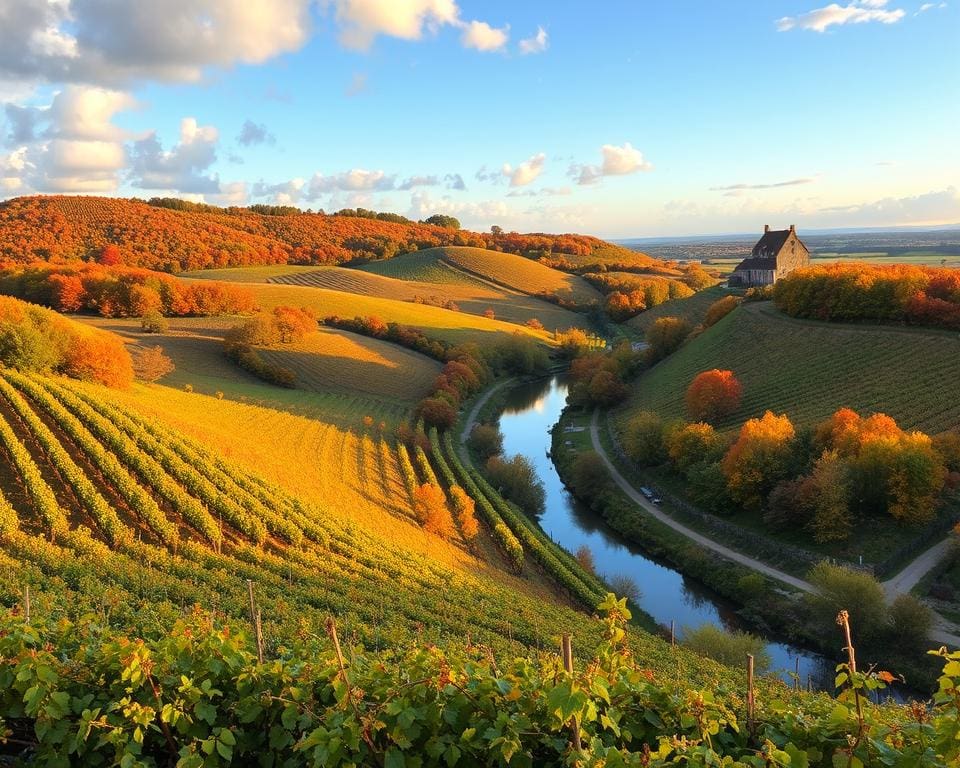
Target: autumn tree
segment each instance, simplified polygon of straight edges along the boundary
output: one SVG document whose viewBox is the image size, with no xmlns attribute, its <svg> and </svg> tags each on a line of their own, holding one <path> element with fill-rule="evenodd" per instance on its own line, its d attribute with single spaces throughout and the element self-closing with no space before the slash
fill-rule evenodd
<svg viewBox="0 0 960 768">
<path fill-rule="evenodd" d="M 726 445 L 725 441 L 714 429 L 711 425 L 705 423 L 682 424 L 667 430 L 664 435 L 664 444 L 668 455 L 674 467 L 684 473 L 694 465 L 719 461 L 723 456 Z"/>
<path fill-rule="evenodd" d="M 810 477 L 812 510 L 813 514 L 809 524 L 814 540 L 820 543 L 847 540 L 853 528 L 853 521 L 848 502 L 848 481 L 846 475 L 846 467 L 836 451 L 825 451 L 817 461 L 813 472 Z"/>
<path fill-rule="evenodd" d="M 479 528 L 475 513 L 475 501 L 459 486 L 452 486 L 449 490 L 451 502 L 457 515 L 457 520 L 462 536 L 468 541 L 473 540 L 479 532 Z"/>
<path fill-rule="evenodd" d="M 641 411 L 632 416 L 625 427 L 624 444 L 626 452 L 632 460 L 643 466 L 652 466 L 660 464 L 668 458 L 664 441 L 664 421 L 657 413 L 648 411 Z"/>
<path fill-rule="evenodd" d="M 468 441 L 469 445 L 484 462 L 492 456 L 502 453 L 503 449 L 503 436 L 496 425 L 477 424 L 471 431 Z"/>
<path fill-rule="evenodd" d="M 169 356 L 165 354 L 161 346 L 158 345 L 142 349 L 134 356 L 134 370 L 138 379 L 148 383 L 152 383 L 167 375 L 175 370 L 175 365 Z"/>
<path fill-rule="evenodd" d="M 739 408 L 742 390 L 740 383 L 732 371 L 713 369 L 699 374 L 693 379 L 686 392 L 685 400 L 687 411 L 695 421 L 715 422 L 735 412 Z"/>
<path fill-rule="evenodd" d="M 307 308 L 298 308 L 287 306 L 278 306 L 274 308 L 272 321 L 275 327 L 280 343 L 293 343 L 301 340 L 309 333 L 317 329 L 317 318 L 315 313 Z"/>
<path fill-rule="evenodd" d="M 773 487 L 788 475 L 792 458 L 792 444 L 796 431 L 787 415 L 776 416 L 768 410 L 762 418 L 749 419 L 741 429 L 737 439 L 724 456 L 722 467 L 731 497 L 750 510 L 759 512 Z"/>
<path fill-rule="evenodd" d="M 678 349 L 693 329 L 691 325 L 686 319 L 675 317 L 663 317 L 657 319 L 645 334 L 645 339 L 649 346 L 647 352 L 649 362 L 656 362 L 668 356 Z"/>
<path fill-rule="evenodd" d="M 413 493 L 414 505 L 414 512 L 417 520 L 426 531 L 447 539 L 452 538 L 455 530 L 452 518 L 448 509 L 443 491 L 438 485 L 431 483 L 424 483 L 416 488 Z"/>
<path fill-rule="evenodd" d="M 456 421 L 457 415 L 456 408 L 447 400 L 441 397 L 434 396 L 426 398 L 419 403 L 416 410 L 417 417 L 422 418 L 428 427 L 436 427 L 441 430 L 450 429 Z"/>
</svg>

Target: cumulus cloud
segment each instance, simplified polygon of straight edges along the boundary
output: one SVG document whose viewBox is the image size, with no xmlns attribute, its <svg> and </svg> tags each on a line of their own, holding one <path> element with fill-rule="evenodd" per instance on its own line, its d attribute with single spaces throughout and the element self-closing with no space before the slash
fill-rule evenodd
<svg viewBox="0 0 960 768">
<path fill-rule="evenodd" d="M 7 127 L 7 135 L 5 140 L 8 146 L 20 146 L 34 141 L 37 124 L 43 114 L 43 110 L 33 107 L 20 106 L 12 103 L 8 103 L 4 105 Z"/>
<path fill-rule="evenodd" d="M 541 174 L 544 168 L 546 157 L 545 153 L 541 152 L 531 157 L 514 168 L 509 163 L 505 163 L 502 167 L 501 172 L 503 176 L 509 179 L 511 187 L 519 187 L 528 185 L 538 178 Z"/>
<path fill-rule="evenodd" d="M 165 0 L 161 3 L 108 0 L 50 0 L 46 2 L 19 2 L 8 0 L 0 3 L 0 77 L 21 80 L 115 84 L 141 79 L 168 81 L 198 81 L 207 68 L 226 68 L 239 63 L 257 64 L 286 52 L 297 50 L 307 41 L 310 27 L 309 0 Z"/>
<path fill-rule="evenodd" d="M 459 191 L 465 191 L 467 187 L 464 180 L 460 174 L 445 174 L 444 179 L 445 185 L 447 189 Z"/>
<path fill-rule="evenodd" d="M 310 180 L 306 196 L 307 200 L 314 200 L 322 195 L 340 191 L 346 192 L 385 191 L 394 189 L 396 185 L 396 176 L 386 174 L 383 170 L 372 171 L 361 169 L 352 170 L 332 175 L 326 175 L 316 172 Z"/>
<path fill-rule="evenodd" d="M 835 3 L 794 16 L 785 16 L 776 21 L 778 31 L 789 31 L 795 29 L 811 30 L 822 33 L 826 31 L 832 26 L 877 22 L 885 24 L 893 24 L 903 19 L 906 13 L 903 9 L 888 9 L 888 0 L 855 0 L 845 5 Z"/>
<path fill-rule="evenodd" d="M 461 42 L 465 47 L 487 52 L 501 50 L 506 46 L 509 36 L 509 27 L 496 28 L 483 21 L 471 21 L 465 25 L 461 38 Z"/>
<path fill-rule="evenodd" d="M 541 25 L 534 36 L 520 40 L 519 45 L 519 52 L 523 55 L 537 54 L 546 51 L 548 47 L 548 33 Z"/>
<path fill-rule="evenodd" d="M 429 175 L 431 176 L 416 176 L 410 177 L 401 183 L 397 188 L 397 189 L 405 191 L 410 190 L 416 187 L 425 186 L 433 186 L 437 185 L 439 180 L 437 176 Z"/>
<path fill-rule="evenodd" d="M 132 186 L 145 189 L 174 191 L 182 193 L 203 194 L 216 194 L 221 192 L 218 176 L 207 173 L 216 160 L 216 152 L 219 135 L 216 127 L 199 125 L 195 118 L 188 117 L 181 120 L 180 131 L 180 142 L 166 152 L 155 132 L 135 142 L 130 153 L 129 179 Z"/>
<path fill-rule="evenodd" d="M 11 137 L 25 142 L 17 155 L 21 183 L 15 186 L 41 192 L 76 193 L 102 193 L 115 191 L 119 184 L 119 173 L 125 165 L 124 142 L 128 135 L 112 122 L 115 114 L 136 104 L 129 94 L 117 91 L 72 85 L 58 92 L 48 108 L 29 108 L 27 113 L 13 109 L 18 117 L 19 125 L 15 122 Z M 12 181 L 3 185 L 9 189 Z"/>
<path fill-rule="evenodd" d="M 246 182 L 242 181 L 237 181 L 220 184 L 218 193 L 205 194 L 205 200 L 211 204 L 228 207 L 231 206 L 244 206 L 248 201 L 248 186 Z"/>
<path fill-rule="evenodd" d="M 263 144 L 275 144 L 275 136 L 268 131 L 267 127 L 263 124 L 257 124 L 248 118 L 243 124 L 240 132 L 237 138 L 238 143 L 244 146 L 251 146 Z"/>
<path fill-rule="evenodd" d="M 918 195 L 898 198 L 888 197 L 873 202 L 850 205 L 821 208 L 819 212 L 855 225 L 939 224 L 960 222 L 960 190 L 952 185 L 944 189 L 932 191 Z"/>
<path fill-rule="evenodd" d="M 919 8 L 914 14 L 914 16 L 918 16 L 928 11 L 936 8 L 939 9 L 943 9 L 947 7 L 947 3 L 943 2 L 937 3 L 928 2 L 922 4 Z"/>
<path fill-rule="evenodd" d="M 295 178 L 288 181 L 271 185 L 261 181 L 254 184 L 251 192 L 254 197 L 263 198 L 271 198 L 275 204 L 284 205 L 295 205 L 303 198 L 306 187 L 306 181 L 302 178 Z"/>
<path fill-rule="evenodd" d="M 653 165 L 646 161 L 642 153 L 627 142 L 621 146 L 606 144 L 601 147 L 602 163 L 598 165 L 584 164 L 574 164 L 569 167 L 568 175 L 580 185 L 590 185 L 598 182 L 607 176 L 615 176 L 626 175 L 641 171 L 648 171 L 652 170 Z"/>
<path fill-rule="evenodd" d="M 340 27 L 340 41 L 345 47 L 363 51 L 368 50 L 377 36 L 384 35 L 407 40 L 420 40 L 425 31 L 434 32 L 443 25 L 456 25 L 459 19 L 459 10 L 454 0 L 343 0 L 333 0 L 336 20 Z"/>
</svg>

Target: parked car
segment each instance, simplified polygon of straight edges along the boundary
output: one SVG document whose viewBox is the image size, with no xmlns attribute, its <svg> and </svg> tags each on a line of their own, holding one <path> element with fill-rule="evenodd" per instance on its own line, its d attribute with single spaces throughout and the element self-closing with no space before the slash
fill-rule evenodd
<svg viewBox="0 0 960 768">
<path fill-rule="evenodd" d="M 654 494 L 653 490 L 647 487 L 642 487 L 639 489 L 643 496 L 649 500 L 652 500 L 655 494 Z"/>
</svg>

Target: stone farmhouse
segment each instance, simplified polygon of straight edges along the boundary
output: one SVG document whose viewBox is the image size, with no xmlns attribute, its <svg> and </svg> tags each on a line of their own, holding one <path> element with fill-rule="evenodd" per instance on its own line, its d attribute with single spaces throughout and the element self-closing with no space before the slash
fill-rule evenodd
<svg viewBox="0 0 960 768">
<path fill-rule="evenodd" d="M 799 238 L 793 225 L 787 230 L 771 230 L 768 224 L 764 228 L 764 234 L 753 248 L 751 255 L 738 265 L 728 280 L 729 286 L 750 287 L 771 285 L 794 270 L 810 264 L 809 250 Z"/>
</svg>

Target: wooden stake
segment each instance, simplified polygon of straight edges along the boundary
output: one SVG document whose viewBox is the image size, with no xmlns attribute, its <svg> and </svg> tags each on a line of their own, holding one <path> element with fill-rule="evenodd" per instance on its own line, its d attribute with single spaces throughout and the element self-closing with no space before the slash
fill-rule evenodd
<svg viewBox="0 0 960 768">
<path fill-rule="evenodd" d="M 675 646 L 675 621 L 671 619 L 670 630 L 670 642 L 672 647 Z"/>
<path fill-rule="evenodd" d="M 261 665 L 264 661 L 262 633 L 260 623 L 259 613 L 256 607 L 254 596 L 253 581 L 249 579 L 247 581 L 250 619 L 256 643 L 258 659 Z"/>
<path fill-rule="evenodd" d="M 566 671 L 572 678 L 573 674 L 572 638 L 570 634 L 564 633 L 562 636 L 562 654 L 564 667 Z M 579 726 L 574 716 L 570 722 L 573 738 L 573 746 L 576 752 L 582 752 L 582 747 Z"/>
<path fill-rule="evenodd" d="M 358 704 L 354 698 L 348 675 L 346 670 L 344 657 L 341 648 L 334 618 L 328 615 L 325 624 L 328 635 L 333 642 L 341 676 L 344 682 L 347 700 L 353 710 L 358 723 L 363 728 L 361 736 L 370 749 L 372 754 L 377 758 L 379 764 L 383 765 L 383 760 L 364 723 Z"/>
<path fill-rule="evenodd" d="M 747 712 L 748 728 L 753 732 L 755 708 L 754 673 L 754 656 L 751 654 L 747 654 Z"/>
<path fill-rule="evenodd" d="M 846 610 L 842 610 L 837 617 L 837 623 L 843 628 L 846 645 L 844 649 L 848 652 L 848 660 L 850 672 L 856 674 L 856 669 L 855 650 L 852 643 L 849 619 L 849 615 Z"/>
<path fill-rule="evenodd" d="M 795 689 L 800 690 L 800 660 L 798 655 L 795 661 Z"/>
<path fill-rule="evenodd" d="M 23 592 L 23 604 L 24 620 L 28 625 L 30 622 L 31 607 L 30 598 L 30 586 L 25 584 Z"/>
</svg>

